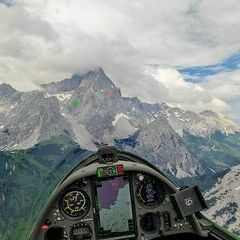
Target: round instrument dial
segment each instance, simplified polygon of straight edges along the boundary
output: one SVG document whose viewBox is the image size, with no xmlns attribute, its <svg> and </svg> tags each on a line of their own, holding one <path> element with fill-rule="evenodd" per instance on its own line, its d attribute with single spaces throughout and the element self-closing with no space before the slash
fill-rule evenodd
<svg viewBox="0 0 240 240">
<path fill-rule="evenodd" d="M 137 199 L 140 204 L 146 207 L 153 208 L 159 205 L 164 201 L 165 197 L 165 188 L 161 185 L 158 186 L 156 180 L 148 176 L 144 176 L 144 178 L 138 185 L 136 192 Z"/>
<path fill-rule="evenodd" d="M 60 208 L 65 216 L 67 217 L 79 219 L 86 215 L 89 210 L 90 205 L 90 201 L 88 196 L 87 193 L 84 192 L 80 190 L 74 190 L 67 192 L 62 198 L 60 202 Z"/>
</svg>

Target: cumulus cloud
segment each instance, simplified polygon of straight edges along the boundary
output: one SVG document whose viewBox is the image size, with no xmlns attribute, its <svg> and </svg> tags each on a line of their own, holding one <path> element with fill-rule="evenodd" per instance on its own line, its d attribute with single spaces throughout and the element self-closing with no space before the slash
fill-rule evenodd
<svg viewBox="0 0 240 240">
<path fill-rule="evenodd" d="M 212 94 L 222 99 L 227 102 L 237 101 L 240 100 L 240 70 L 235 70 L 237 71 L 221 73 L 207 78 L 206 81 L 201 84 L 203 87 L 210 90 Z"/>
<path fill-rule="evenodd" d="M 183 77 L 176 69 L 165 68 L 155 69 L 147 72 L 146 74 L 150 74 L 155 80 L 163 85 L 167 90 L 167 96 L 162 100 L 167 102 L 171 105 L 179 107 L 184 109 L 196 111 L 200 112 L 207 109 L 220 112 L 230 110 L 231 107 L 219 97 L 215 94 L 211 92 L 211 88 L 209 88 L 203 84 L 199 83 L 198 84 L 190 82 L 186 82 Z M 157 99 L 157 96 L 154 97 Z"/>
<path fill-rule="evenodd" d="M 210 93 L 223 101 L 231 107 L 225 110 L 236 121 L 240 124 L 240 70 L 235 70 L 237 71 L 221 73 L 208 77 L 205 81 L 201 83 L 201 86 L 206 89 L 208 89 Z"/>
<path fill-rule="evenodd" d="M 240 49 L 240 20 L 239 16 L 240 6 L 237 0 L 222 1 L 214 0 L 210 1 L 190 0 L 181 1 L 147 0 L 140 1 L 136 0 L 129 1 L 97 0 L 93 1 L 85 0 L 13 0 L 11 8 L 0 3 L 0 82 L 8 82 L 20 90 L 29 90 L 38 88 L 40 84 L 63 79 L 76 72 L 84 71 L 95 66 L 102 66 L 106 72 L 122 90 L 124 95 L 133 96 L 137 95 L 143 100 L 150 102 L 156 102 L 167 101 L 187 109 L 198 110 L 205 108 L 216 109 L 220 111 L 225 111 L 233 105 L 220 93 L 224 91 L 231 92 L 231 87 L 227 86 L 228 76 L 221 76 L 224 87 L 215 88 L 216 80 L 208 78 L 206 84 L 198 84 L 186 83 L 176 68 L 183 67 L 198 66 L 217 63 L 234 54 Z M 149 65 L 157 64 L 160 70 L 155 74 L 145 68 Z M 238 97 L 236 91 L 234 99 Z"/>
</svg>

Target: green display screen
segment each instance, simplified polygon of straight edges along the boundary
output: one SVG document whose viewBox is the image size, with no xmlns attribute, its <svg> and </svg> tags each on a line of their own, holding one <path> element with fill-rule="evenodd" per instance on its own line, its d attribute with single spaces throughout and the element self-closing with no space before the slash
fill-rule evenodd
<svg viewBox="0 0 240 240">
<path fill-rule="evenodd" d="M 113 165 L 115 166 L 110 166 L 97 168 L 97 176 L 98 178 L 109 177 L 122 175 L 124 174 L 124 170 L 123 165 Z"/>
</svg>

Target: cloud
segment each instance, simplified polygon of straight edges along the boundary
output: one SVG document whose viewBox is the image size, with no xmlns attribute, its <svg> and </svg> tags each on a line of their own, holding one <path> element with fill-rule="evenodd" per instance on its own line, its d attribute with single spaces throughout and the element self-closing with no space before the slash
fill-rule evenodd
<svg viewBox="0 0 240 240">
<path fill-rule="evenodd" d="M 117 86 L 121 88 L 124 95 L 133 96 L 138 96 L 143 100 L 150 102 L 168 101 L 186 108 L 196 110 L 204 108 L 214 108 L 224 111 L 231 105 L 220 93 L 223 89 L 213 90 L 217 80 L 213 80 L 210 75 L 217 76 L 219 71 L 227 66 L 229 71 L 234 71 L 236 67 L 230 68 L 228 63 L 235 60 L 231 57 L 239 53 L 240 45 L 240 20 L 239 16 L 240 6 L 237 0 L 222 1 L 214 0 L 210 1 L 190 0 L 181 1 L 147 0 L 140 1 L 136 0 L 128 1 L 98 0 L 94 1 L 84 0 L 32 0 L 14 0 L 10 8 L 0 3 L 0 82 L 8 82 L 20 90 L 29 90 L 38 88 L 40 84 L 63 79 L 77 72 L 83 71 L 96 66 L 102 66 Z M 209 85 L 186 83 L 186 73 L 192 78 L 199 79 L 203 76 Z M 158 76 L 151 74 L 146 75 L 146 68 L 150 65 L 156 65 L 161 70 Z M 228 76 L 221 80 L 227 89 Z M 208 65 L 212 68 L 207 70 Z"/>
<path fill-rule="evenodd" d="M 183 74 L 173 68 L 152 68 L 147 71 L 146 75 L 151 75 L 155 80 L 164 86 L 167 93 L 164 97 L 164 101 L 165 101 L 174 106 L 182 108 L 186 110 L 191 110 L 199 112 L 203 111 L 207 109 L 219 112 L 224 112 L 228 114 L 236 121 L 240 123 L 240 114 L 239 108 L 240 104 L 240 70 L 236 70 L 232 72 L 221 72 L 221 71 L 217 74 L 207 76 L 204 81 L 194 82 L 186 81 Z M 157 95 L 153 95 L 154 98 L 157 99 Z"/>
<path fill-rule="evenodd" d="M 222 99 L 227 102 L 236 101 L 240 100 L 240 70 L 236 70 L 236 71 L 229 73 L 220 73 L 216 75 L 208 77 L 206 81 L 201 84 L 203 87 L 210 90 L 212 94 Z"/>
<path fill-rule="evenodd" d="M 196 111 L 200 112 L 204 110 L 208 109 L 221 112 L 225 111 L 230 110 L 230 106 L 224 102 L 221 98 L 211 92 L 211 88 L 208 88 L 208 86 L 203 86 L 203 85 L 185 81 L 183 75 L 175 69 L 165 68 L 158 69 L 154 69 L 148 72 L 153 78 L 164 86 L 167 90 L 167 95 L 164 99 L 165 101 L 174 106 L 177 106 L 184 109 Z"/>
</svg>

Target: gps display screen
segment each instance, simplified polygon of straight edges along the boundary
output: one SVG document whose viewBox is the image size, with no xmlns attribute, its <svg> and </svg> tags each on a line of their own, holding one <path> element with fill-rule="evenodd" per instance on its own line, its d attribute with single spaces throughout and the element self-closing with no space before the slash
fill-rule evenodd
<svg viewBox="0 0 240 240">
<path fill-rule="evenodd" d="M 131 197 L 130 192 L 129 179 L 126 177 L 116 177 L 114 178 L 96 182 L 97 198 L 97 208 L 99 217 L 98 224 L 98 238 L 106 238 L 124 236 L 134 237 L 135 236 Z"/>
</svg>

